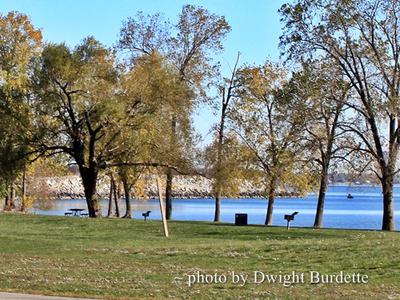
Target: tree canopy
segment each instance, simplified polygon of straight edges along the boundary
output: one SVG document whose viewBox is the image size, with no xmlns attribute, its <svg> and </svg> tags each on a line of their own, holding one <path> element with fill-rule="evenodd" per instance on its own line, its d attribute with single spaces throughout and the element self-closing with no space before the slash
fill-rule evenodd
<svg viewBox="0 0 400 300">
<path fill-rule="evenodd" d="M 398 39 L 400 6 L 397 0 L 297 0 L 280 7 L 284 29 L 280 41 L 283 56 L 290 65 L 268 61 L 260 65 L 239 64 L 239 56 L 230 75 L 224 75 L 216 56 L 224 50 L 224 41 L 231 29 L 226 19 L 200 6 L 184 5 L 175 22 L 163 18 L 161 14 L 145 15 L 142 11 L 124 21 L 116 44 L 111 49 L 90 35 L 76 46 L 59 43 L 43 42 L 41 33 L 24 14 L 13 12 L 0 16 L 0 184 L 7 210 L 13 208 L 15 195 L 25 197 L 27 176 L 37 176 L 31 169 L 49 161 L 60 167 L 74 165 L 81 178 L 90 217 L 102 216 L 96 187 L 101 175 L 109 176 L 112 186 L 110 194 L 110 216 L 112 199 L 117 203 L 117 186 L 123 186 L 127 210 L 124 217 L 131 217 L 130 198 L 133 189 L 143 190 L 145 177 L 152 173 L 166 175 L 166 216 L 172 218 L 173 177 L 178 173 L 203 176 L 210 179 L 215 200 L 214 222 L 220 220 L 221 197 L 238 195 L 244 181 L 259 185 L 262 181 L 268 203 L 265 224 L 272 225 L 274 200 L 281 190 L 298 195 L 308 193 L 319 181 L 319 191 L 315 227 L 321 227 L 325 195 L 333 167 L 345 165 L 354 170 L 373 173 L 381 184 L 383 195 L 382 230 L 395 230 L 393 186 L 400 169 L 398 164 L 400 145 L 400 44 Z M 218 107 L 219 120 L 212 130 L 213 140 L 203 148 L 193 125 L 195 109 L 209 105 Z M 23 180 L 19 190 L 17 181 Z"/>
</svg>

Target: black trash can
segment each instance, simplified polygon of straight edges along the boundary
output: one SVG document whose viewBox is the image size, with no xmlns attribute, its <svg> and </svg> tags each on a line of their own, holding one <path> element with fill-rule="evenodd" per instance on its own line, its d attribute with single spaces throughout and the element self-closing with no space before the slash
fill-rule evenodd
<svg viewBox="0 0 400 300">
<path fill-rule="evenodd" d="M 248 215 L 243 213 L 238 213 L 236 214 L 235 215 L 235 225 L 244 226 L 242 225 L 247 225 L 248 223 Z"/>
</svg>

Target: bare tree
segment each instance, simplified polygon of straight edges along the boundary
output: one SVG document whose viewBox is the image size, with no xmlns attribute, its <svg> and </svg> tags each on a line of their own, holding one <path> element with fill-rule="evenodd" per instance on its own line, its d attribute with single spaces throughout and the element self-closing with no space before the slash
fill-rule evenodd
<svg viewBox="0 0 400 300">
<path fill-rule="evenodd" d="M 235 90 L 238 86 L 237 78 L 237 70 L 240 54 L 238 53 L 230 78 L 224 80 L 224 84 L 219 86 L 220 93 L 220 121 L 217 125 L 215 146 L 216 148 L 216 155 L 214 163 L 215 166 L 213 174 L 214 182 L 215 205 L 214 222 L 220 222 L 221 193 L 226 182 L 227 178 L 226 179 L 227 174 L 224 171 L 223 155 L 225 157 L 226 147 L 229 147 L 229 143 L 225 143 L 226 136 L 225 129 L 231 103 L 235 95 Z"/>
<path fill-rule="evenodd" d="M 346 105 L 350 106 L 359 117 L 364 118 L 363 122 L 356 123 L 351 120 L 347 123 L 346 128 L 356 134 L 362 142 L 357 151 L 370 154 L 374 161 L 374 172 L 381 183 L 383 194 L 383 211 L 382 230 L 395 230 L 394 213 L 393 184 L 394 176 L 399 171 L 397 163 L 400 144 L 400 113 L 399 109 L 400 89 L 400 43 L 398 37 L 400 21 L 400 3 L 396 0 L 335 1 L 331 0 L 315 1 L 298 0 L 293 4 L 286 4 L 281 9 L 286 29 L 281 41 L 290 59 L 301 59 L 307 56 L 325 56 L 333 60 L 340 69 L 357 96 L 349 100 Z"/>
<path fill-rule="evenodd" d="M 319 184 L 319 188 L 317 206 L 314 224 L 314 228 L 321 228 L 323 224 L 323 214 L 325 201 L 325 197 L 328 186 L 328 176 L 333 162 L 340 160 L 348 160 L 348 156 L 353 153 L 348 147 L 354 145 L 349 141 L 350 136 L 345 134 L 345 130 L 341 130 L 341 126 L 344 121 L 344 114 L 347 108 L 346 104 L 349 94 L 349 86 L 341 77 L 336 67 L 328 62 L 311 61 L 307 61 L 303 66 L 302 70 L 294 74 L 291 83 L 292 94 L 298 101 L 303 102 L 307 109 L 305 115 L 307 121 L 305 124 L 305 139 L 308 150 L 311 163 L 316 163 Z"/>
</svg>

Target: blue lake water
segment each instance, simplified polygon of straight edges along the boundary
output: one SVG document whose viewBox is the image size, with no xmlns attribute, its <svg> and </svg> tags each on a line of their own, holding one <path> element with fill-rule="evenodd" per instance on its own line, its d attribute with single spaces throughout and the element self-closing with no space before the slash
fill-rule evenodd
<svg viewBox="0 0 400 300">
<path fill-rule="evenodd" d="M 377 186 L 365 186 L 361 185 L 355 186 L 331 185 L 328 190 L 326 197 L 324 215 L 324 228 L 380 229 L 382 220 L 382 195 L 381 188 Z M 317 194 L 310 194 L 304 198 L 277 198 L 274 207 L 273 224 L 285 226 L 286 222 L 283 218 L 284 214 L 288 214 L 295 211 L 299 212 L 292 224 L 294 226 L 309 227 L 313 226 L 317 201 Z M 264 224 L 267 207 L 267 201 L 263 199 L 223 199 L 221 206 L 221 222 L 234 222 L 235 213 L 248 213 L 248 224 Z M 173 220 L 182 220 L 212 221 L 214 214 L 214 199 L 173 199 Z M 34 214 L 63 215 L 70 208 L 86 208 L 86 201 L 81 199 L 56 200 L 51 208 L 47 210 L 39 209 L 33 209 Z M 133 218 L 141 218 L 144 211 L 151 210 L 150 219 L 160 219 L 159 205 L 156 199 L 145 201 L 132 201 Z M 395 200 L 396 229 L 400 229 L 400 206 L 398 202 L 400 197 L 400 186 L 395 186 L 394 192 Z M 103 215 L 107 209 L 107 201 L 102 201 Z M 125 208 L 123 201 L 119 201 L 122 214 Z M 354 195 L 353 199 L 346 198 L 348 193 Z"/>
</svg>

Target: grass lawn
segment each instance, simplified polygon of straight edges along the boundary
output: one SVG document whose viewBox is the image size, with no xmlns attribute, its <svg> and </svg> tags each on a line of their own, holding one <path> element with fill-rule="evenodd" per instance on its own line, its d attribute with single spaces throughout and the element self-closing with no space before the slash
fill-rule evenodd
<svg viewBox="0 0 400 300">
<path fill-rule="evenodd" d="M 187 299 L 381 299 L 400 299 L 400 233 L 340 230 L 318 230 L 294 228 L 288 232 L 285 228 L 256 226 L 239 227 L 227 224 L 216 225 L 204 222 L 169 222 L 171 238 L 163 238 L 161 222 L 118 219 L 99 219 L 4 214 L 0 215 L 0 290 L 53 295 L 84 296 L 111 299 L 164 299 L 168 298 Z M 359 273 L 369 275 L 368 284 L 310 284 L 309 271 L 316 271 L 322 274 Z M 294 270 L 298 275 L 304 272 L 305 283 L 291 285 L 287 287 L 279 283 L 254 283 L 254 270 L 277 275 L 291 274 Z M 227 283 L 196 284 L 188 286 L 188 275 L 198 274 L 218 274 L 227 276 Z M 248 283 L 242 286 L 231 282 L 231 271 L 249 275 Z"/>
</svg>

